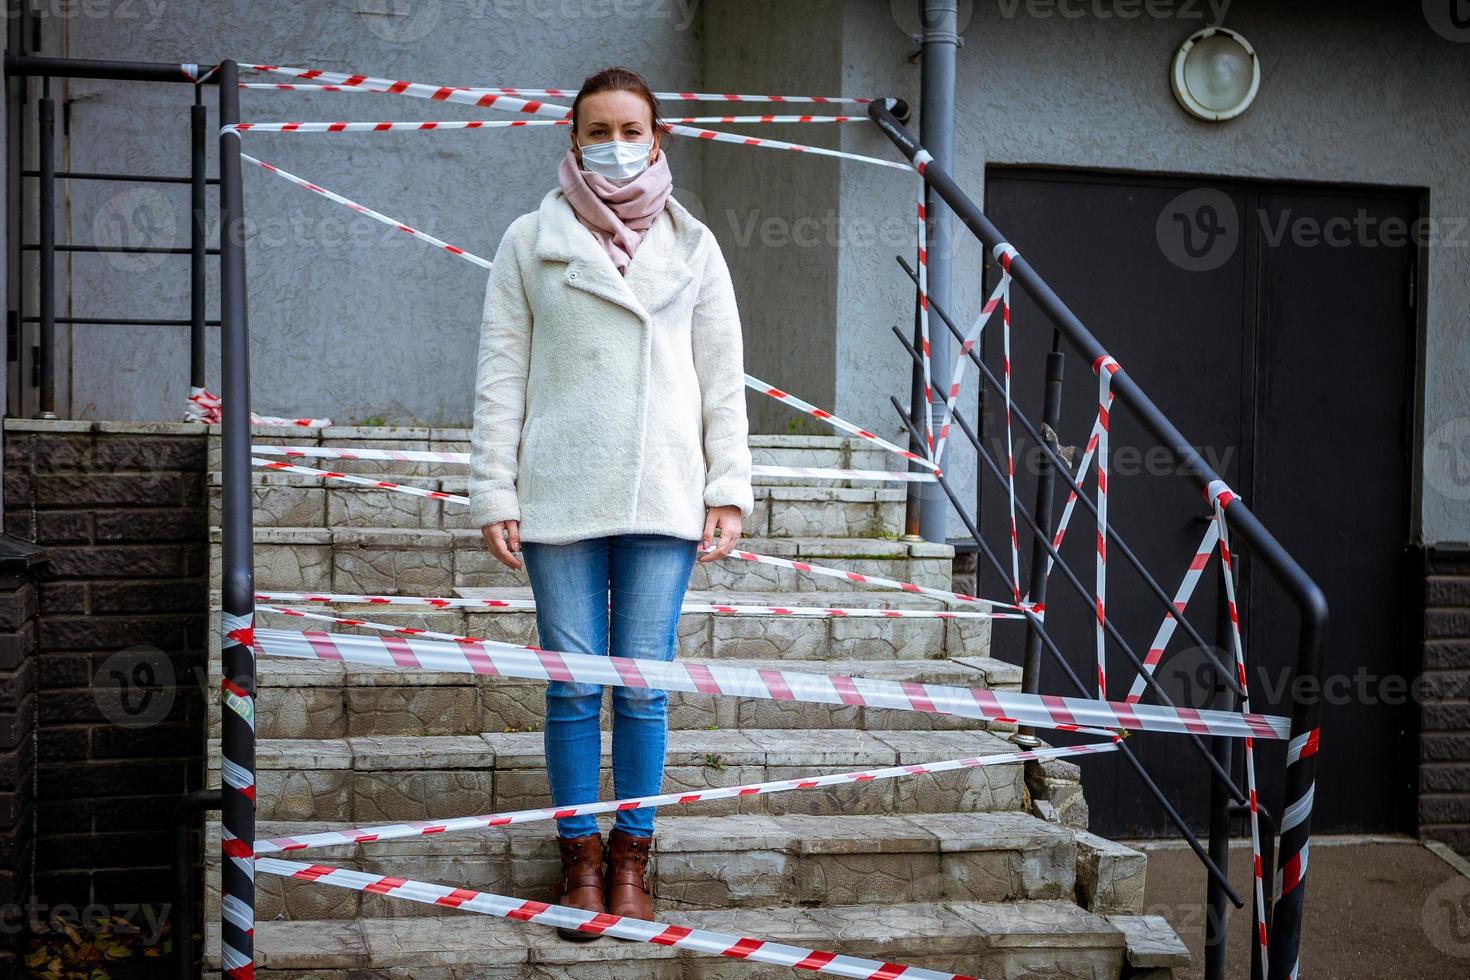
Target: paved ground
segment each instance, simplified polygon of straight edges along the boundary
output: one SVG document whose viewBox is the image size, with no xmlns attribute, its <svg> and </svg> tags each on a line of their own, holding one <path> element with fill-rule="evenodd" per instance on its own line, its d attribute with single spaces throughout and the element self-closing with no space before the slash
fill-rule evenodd
<svg viewBox="0 0 1470 980">
<path fill-rule="evenodd" d="M 1307 901 L 1306 941 L 1301 972 L 1315 980 L 1342 980 L 1470 977 L 1470 879 L 1436 851 L 1407 838 L 1326 837 L 1312 840 Z M 1133 844 L 1149 852 L 1146 912 L 1165 915 L 1192 951 L 1193 966 L 1175 975 L 1192 980 L 1203 977 L 1203 949 L 1205 873 L 1185 844 L 1147 842 Z M 1249 980 L 1248 945 L 1250 904 L 1243 910 L 1231 910 L 1228 978 Z M 1250 894 L 1248 841 L 1232 848 L 1231 880 L 1243 896 Z M 1450 855 L 1463 870 L 1470 871 L 1470 865 Z"/>
</svg>

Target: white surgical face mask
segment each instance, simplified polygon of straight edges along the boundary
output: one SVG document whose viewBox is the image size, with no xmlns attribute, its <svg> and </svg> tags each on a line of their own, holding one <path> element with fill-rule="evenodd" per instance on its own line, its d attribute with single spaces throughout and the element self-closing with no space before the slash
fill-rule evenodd
<svg viewBox="0 0 1470 980">
<path fill-rule="evenodd" d="M 582 166 L 587 170 L 612 180 L 627 180 L 637 176 L 647 169 L 653 142 L 636 142 L 613 140 L 594 144 L 580 145 Z"/>
</svg>

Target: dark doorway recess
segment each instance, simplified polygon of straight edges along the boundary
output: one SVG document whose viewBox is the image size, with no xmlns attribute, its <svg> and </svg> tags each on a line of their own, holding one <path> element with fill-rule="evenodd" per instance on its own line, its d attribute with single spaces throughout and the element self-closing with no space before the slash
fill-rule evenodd
<svg viewBox="0 0 1470 980">
<path fill-rule="evenodd" d="M 1409 190 L 993 166 L 986 171 L 986 213 L 1321 586 L 1329 601 L 1328 674 L 1313 831 L 1412 831 L 1418 711 L 1403 688 L 1418 666 L 1406 632 L 1410 527 L 1410 440 L 1416 347 L 1414 288 L 1419 194 Z M 1182 477 L 1170 475 L 1161 455 L 1126 411 L 1113 413 L 1109 518 L 1169 594 L 1177 587 L 1205 529 L 1206 505 Z M 1298 629 L 1295 613 L 1264 570 L 1254 570 L 1242 561 L 1240 597 L 1254 709 L 1290 714 L 1288 678 Z M 1108 756 L 1082 765 L 1093 829 L 1110 836 L 1169 834 L 1168 821 L 1127 766 Z M 1206 827 L 1209 781 L 1201 759 L 1176 736 L 1142 735 L 1130 742 L 1191 822 Z M 1054 344 L 1051 327 L 1021 290 L 1014 290 L 1012 343 L 1013 384 L 1020 409 L 1039 419 L 1045 354 Z M 1092 609 L 1053 573 L 1046 623 L 1080 677 L 1096 676 Z M 1162 620 L 1161 608 L 1114 552 L 1108 583 L 1109 615 L 1142 657 Z M 1082 449 L 1097 413 L 1097 381 L 1090 366 L 1068 350 L 1060 441 Z M 1209 702 L 1202 657 L 1179 631 L 1158 673 L 1174 700 L 1202 707 Z M 1094 524 L 1080 508 L 1061 553 L 1090 590 L 1093 582 Z M 997 554 L 1009 554 L 1006 494 L 988 475 L 982 493 L 982 526 Z M 1219 579 L 1211 570 L 1189 605 L 1189 617 L 1208 641 L 1216 637 Z M 1257 745 L 1263 800 L 1279 801 L 1283 747 Z M 1121 652 L 1109 646 L 1109 697 L 1121 700 L 1135 676 Z M 1004 405 L 990 397 L 983 420 L 986 442 L 1005 454 Z M 996 655 L 1018 663 L 1023 628 L 997 623 Z M 1018 441 L 1018 499 L 1031 506 L 1035 483 Z M 1043 661 L 1042 691 L 1072 694 L 1058 668 Z M 981 595 L 1008 596 L 1010 588 L 981 565 Z M 985 339 L 985 356 L 999 371 L 999 318 Z M 987 293 L 998 273 L 987 261 Z M 1022 535 L 1023 579 L 1030 542 Z"/>
</svg>

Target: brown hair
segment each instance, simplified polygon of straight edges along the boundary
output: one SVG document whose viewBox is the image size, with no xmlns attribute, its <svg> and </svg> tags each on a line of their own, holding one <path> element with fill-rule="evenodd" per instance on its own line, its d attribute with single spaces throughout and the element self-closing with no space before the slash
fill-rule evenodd
<svg viewBox="0 0 1470 980">
<path fill-rule="evenodd" d="M 606 91 L 628 91 L 645 100 L 650 107 L 654 131 L 664 131 L 657 100 L 649 86 L 637 72 L 625 67 L 613 66 L 598 71 L 585 78 L 572 106 L 572 128 L 576 129 L 578 122 L 578 110 L 584 97 Z"/>
</svg>

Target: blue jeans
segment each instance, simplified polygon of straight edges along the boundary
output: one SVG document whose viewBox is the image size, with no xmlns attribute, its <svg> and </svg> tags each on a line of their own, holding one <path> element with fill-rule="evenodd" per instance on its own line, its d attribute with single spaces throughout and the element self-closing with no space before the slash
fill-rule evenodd
<svg viewBox="0 0 1470 980">
<path fill-rule="evenodd" d="M 668 661 L 675 656 L 679 614 L 696 555 L 697 541 L 656 534 L 622 534 L 557 545 L 522 541 L 522 555 L 533 590 L 540 646 L 557 651 Z M 553 806 L 564 806 L 596 801 L 599 795 L 602 685 L 554 681 L 548 683 L 544 743 Z M 667 733 L 666 691 L 616 686 L 612 688 L 613 717 L 612 750 L 614 797 L 620 799 L 661 793 Z M 614 827 L 639 838 L 653 836 L 653 809 L 617 812 Z M 599 832 L 594 815 L 560 818 L 557 831 L 561 837 L 581 837 Z"/>
</svg>

